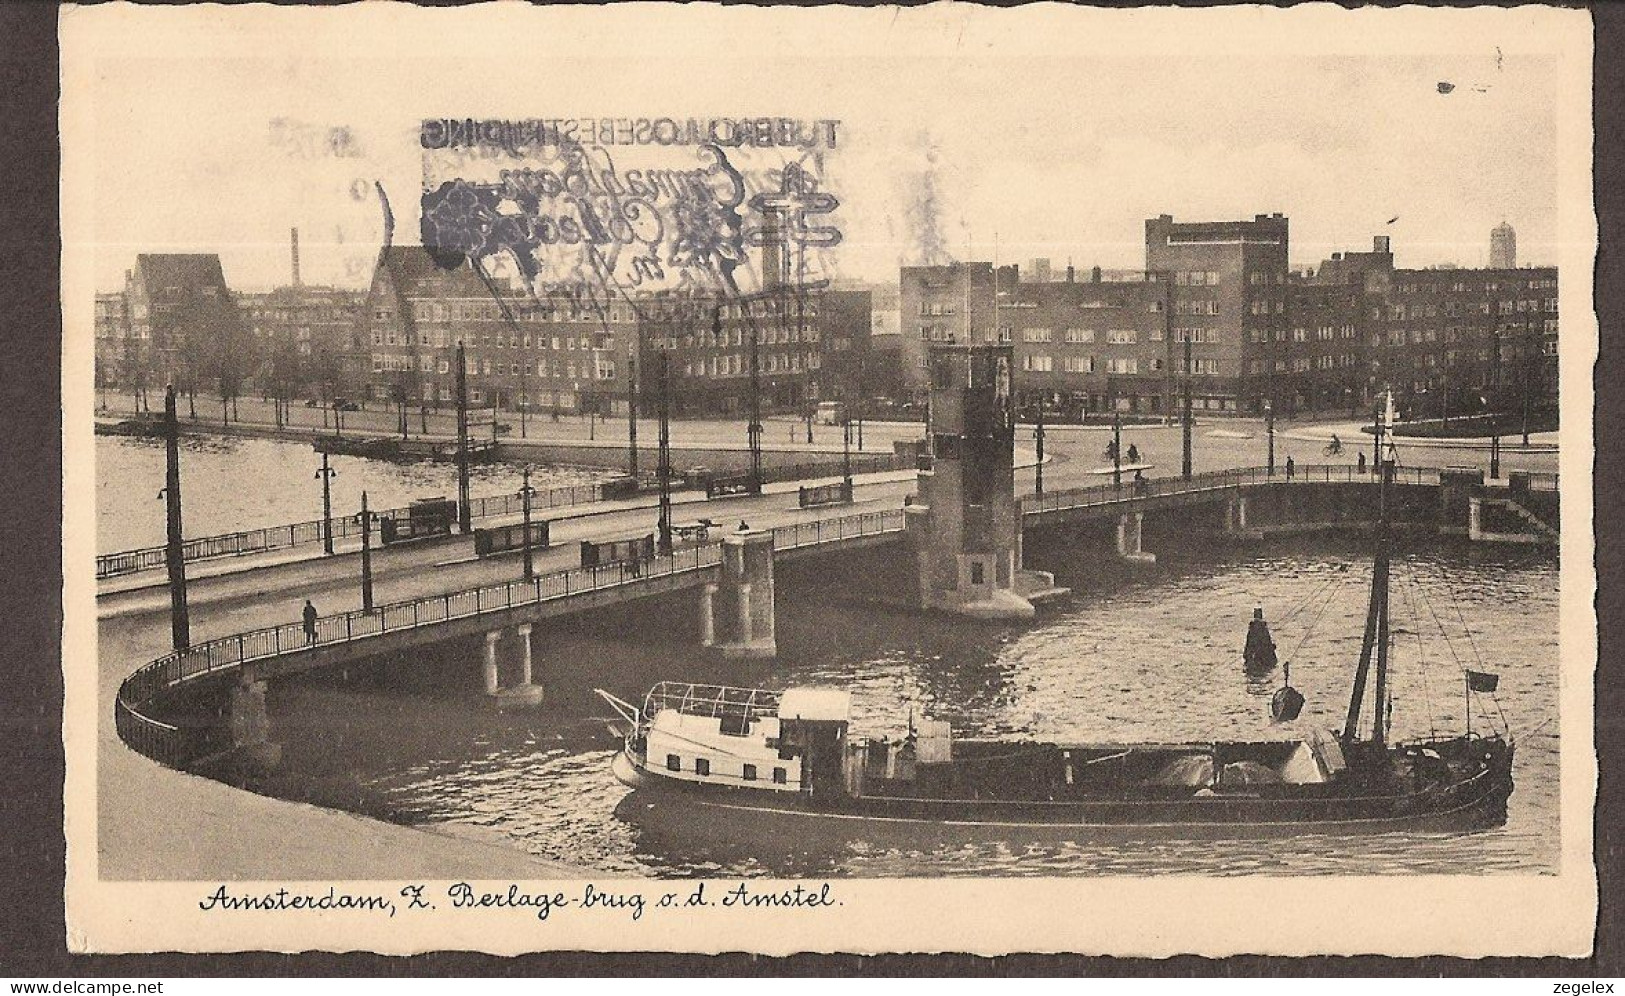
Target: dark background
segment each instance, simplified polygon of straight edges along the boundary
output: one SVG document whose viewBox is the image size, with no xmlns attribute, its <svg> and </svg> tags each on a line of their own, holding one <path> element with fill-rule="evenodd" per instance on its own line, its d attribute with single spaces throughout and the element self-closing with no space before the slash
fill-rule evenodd
<svg viewBox="0 0 1625 996">
<path fill-rule="evenodd" d="M 1595 6 L 1595 196 L 1600 242 L 1595 281 L 1601 341 L 1596 377 L 1596 521 L 1600 655 L 1595 734 L 1601 769 L 1595 839 L 1601 905 L 1594 957 L 1588 959 L 1182 958 L 1160 961 L 1066 956 L 801 956 L 797 957 L 543 954 L 507 959 L 454 952 L 407 957 L 253 953 L 237 955 L 74 956 L 64 941 L 60 626 L 61 458 L 57 100 L 59 95 L 55 6 L 0 0 L 0 301 L 0 410 L 5 442 L 0 447 L 0 551 L 4 551 L 0 633 L 0 882 L 0 977 L 124 976 L 671 975 L 1094 975 L 1098 976 L 1517 975 L 1576 978 L 1624 975 L 1619 911 L 1621 826 L 1625 821 L 1625 791 L 1621 787 L 1621 744 L 1625 723 L 1625 688 L 1610 679 L 1625 617 L 1618 586 L 1620 486 L 1625 475 L 1618 444 L 1625 380 L 1616 364 L 1622 347 L 1611 339 L 1625 305 L 1619 252 L 1625 184 L 1619 145 L 1625 126 L 1625 81 L 1613 53 L 1625 50 L 1625 4 Z"/>
</svg>

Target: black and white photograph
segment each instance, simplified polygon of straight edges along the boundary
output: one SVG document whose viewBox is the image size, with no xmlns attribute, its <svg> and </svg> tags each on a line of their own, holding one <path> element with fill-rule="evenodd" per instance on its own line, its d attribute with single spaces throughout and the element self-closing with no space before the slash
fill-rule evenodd
<svg viewBox="0 0 1625 996">
<path fill-rule="evenodd" d="M 433 9 L 371 3 L 326 8 L 73 6 L 62 10 L 64 590 L 69 943 L 93 952 L 276 950 L 1062 951 L 1095 954 L 1586 954 L 1594 925 L 1592 676 L 1597 660 L 1593 539 L 1591 18 L 1570 8 L 1096 10 L 1070 7 L 753 8 L 651 4 Z"/>
</svg>

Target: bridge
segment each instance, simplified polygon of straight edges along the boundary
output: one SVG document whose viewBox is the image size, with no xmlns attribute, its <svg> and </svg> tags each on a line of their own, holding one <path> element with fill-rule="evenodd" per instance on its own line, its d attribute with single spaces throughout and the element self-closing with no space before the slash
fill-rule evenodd
<svg viewBox="0 0 1625 996">
<path fill-rule="evenodd" d="M 522 635 L 526 674 L 521 684 L 529 685 L 529 628 L 535 621 L 614 603 L 702 585 L 707 589 L 702 607 L 707 631 L 711 631 L 710 602 L 718 577 L 726 574 L 724 553 L 732 538 L 686 548 L 639 563 L 624 562 L 541 574 L 532 579 L 485 586 L 389 604 L 320 619 L 311 638 L 299 623 L 263 628 L 205 642 L 163 656 L 137 669 L 122 682 L 115 701 L 115 723 L 123 741 L 145 756 L 177 766 L 232 746 L 230 730 L 183 728 L 148 715 L 154 703 L 184 687 L 236 675 L 249 683 L 468 635 L 487 634 L 487 691 L 494 693 L 495 642 L 491 637 L 512 626 Z M 895 538 L 905 527 L 901 510 L 886 510 L 795 524 L 745 535 L 744 542 L 759 542 L 771 551 L 764 577 L 770 591 L 772 560 L 872 545 Z M 764 582 L 759 567 L 744 580 L 743 614 L 750 613 L 749 584 Z M 741 644 L 750 644 L 752 634 L 747 623 Z"/>
</svg>

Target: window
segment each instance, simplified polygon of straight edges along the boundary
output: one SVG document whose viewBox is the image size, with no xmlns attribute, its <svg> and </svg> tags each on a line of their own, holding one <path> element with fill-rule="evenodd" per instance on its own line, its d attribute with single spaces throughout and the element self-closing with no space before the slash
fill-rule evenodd
<svg viewBox="0 0 1625 996">
<path fill-rule="evenodd" d="M 757 767 L 753 764 L 746 763 L 742 767 L 742 779 L 746 781 L 753 781 L 757 780 Z"/>
<path fill-rule="evenodd" d="M 1093 373 L 1095 369 L 1094 356 L 1067 356 L 1062 358 L 1062 370 L 1069 373 Z"/>
<path fill-rule="evenodd" d="M 1137 331 L 1131 330 L 1110 330 L 1107 334 L 1107 341 L 1112 344 L 1119 345 L 1128 345 L 1137 343 L 1138 339 L 1138 335 Z"/>
<path fill-rule="evenodd" d="M 675 754 L 668 754 L 666 757 L 666 766 L 668 770 L 676 772 L 681 772 L 681 761 L 679 755 Z"/>
<path fill-rule="evenodd" d="M 1106 362 L 1107 374 L 1134 374 L 1138 372 L 1137 358 L 1108 358 Z"/>
<path fill-rule="evenodd" d="M 1023 369 L 1032 372 L 1049 372 L 1053 369 L 1051 356 L 1039 354 L 1025 354 L 1023 358 Z"/>
<path fill-rule="evenodd" d="M 1066 330 L 1064 338 L 1066 343 L 1073 344 L 1082 344 L 1093 343 L 1095 340 L 1095 331 L 1092 329 L 1084 329 L 1075 328 Z"/>
<path fill-rule="evenodd" d="M 972 585 L 981 585 L 985 584 L 985 565 L 979 561 L 973 561 L 970 565 L 970 581 Z"/>
<path fill-rule="evenodd" d="M 695 763 L 695 774 L 702 776 L 708 776 L 710 773 L 710 767 L 709 760 L 705 758 L 696 758 Z"/>
<path fill-rule="evenodd" d="M 775 767 L 773 770 L 773 782 L 776 784 L 787 784 L 787 770 L 782 767 Z"/>
<path fill-rule="evenodd" d="M 1048 343 L 1053 341 L 1053 330 L 1048 328 L 1027 328 L 1022 330 L 1023 341 L 1029 343 Z"/>
</svg>

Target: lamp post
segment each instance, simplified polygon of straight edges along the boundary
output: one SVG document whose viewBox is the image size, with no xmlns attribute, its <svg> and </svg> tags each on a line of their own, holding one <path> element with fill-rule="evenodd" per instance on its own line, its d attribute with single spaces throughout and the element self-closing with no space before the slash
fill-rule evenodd
<svg viewBox="0 0 1625 996">
<path fill-rule="evenodd" d="M 1275 422 L 1273 408 L 1271 401 L 1266 399 L 1264 403 L 1264 411 L 1266 426 L 1267 448 L 1267 476 L 1273 476 L 1275 472 Z"/>
<path fill-rule="evenodd" d="M 1043 405 L 1041 400 L 1038 406 L 1034 433 L 1036 458 L 1035 469 L 1035 492 L 1041 496 L 1044 492 L 1043 475 L 1045 432 L 1043 417 Z"/>
<path fill-rule="evenodd" d="M 843 475 L 844 487 L 847 499 L 851 500 L 853 493 L 853 486 L 851 460 L 852 427 L 849 419 L 843 416 L 842 420 L 843 436 Z"/>
<path fill-rule="evenodd" d="M 314 475 L 322 481 L 322 497 L 323 525 L 322 529 L 324 553 L 331 556 L 334 552 L 332 530 L 330 479 L 338 473 L 329 466 L 329 455 L 325 451 L 321 454 L 322 460 L 321 468 Z"/>
<path fill-rule="evenodd" d="M 1383 432 L 1383 410 L 1381 401 L 1379 401 L 1374 412 L 1373 459 L 1372 464 L 1374 472 L 1380 475 L 1381 471 Z"/>
<path fill-rule="evenodd" d="M 361 496 L 361 512 L 355 517 L 361 528 L 362 541 L 361 558 L 363 611 L 369 613 L 373 610 L 373 582 L 371 564 L 371 547 L 370 538 L 371 524 L 377 517 L 368 510 L 368 495 L 364 489 Z"/>
<path fill-rule="evenodd" d="M 1113 443 L 1112 447 L 1113 467 L 1113 482 L 1115 487 L 1121 488 L 1121 415 L 1114 410 L 1113 417 Z"/>
<path fill-rule="evenodd" d="M 532 498 L 536 490 L 531 484 L 532 467 L 527 464 L 523 470 L 523 482 L 519 494 L 522 499 L 522 520 L 523 578 L 527 581 L 533 580 L 534 574 L 531 524 Z"/>
</svg>

